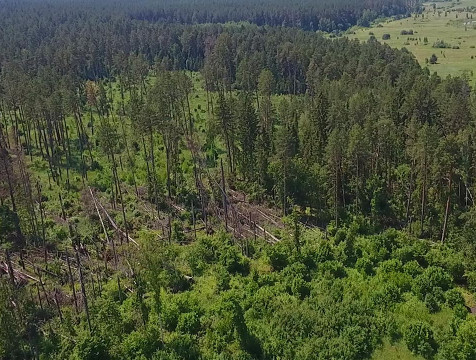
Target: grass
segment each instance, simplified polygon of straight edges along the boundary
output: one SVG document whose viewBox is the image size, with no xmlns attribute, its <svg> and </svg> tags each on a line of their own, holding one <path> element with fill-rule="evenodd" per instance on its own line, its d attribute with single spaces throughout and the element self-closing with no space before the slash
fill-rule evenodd
<svg viewBox="0 0 476 360">
<path fill-rule="evenodd" d="M 465 305 L 471 308 L 476 307 L 476 299 L 474 295 L 466 289 L 462 288 L 461 289 L 462 293 L 465 300 Z"/>
<path fill-rule="evenodd" d="M 424 360 L 421 356 L 414 355 L 402 342 L 397 342 L 399 343 L 391 344 L 389 340 L 385 340 L 380 348 L 377 349 L 372 356 L 372 360 Z"/>
<path fill-rule="evenodd" d="M 406 48 L 413 53 L 422 66 L 427 66 L 432 73 L 436 72 L 443 77 L 450 75 L 455 76 L 467 76 L 472 83 L 476 78 L 476 28 L 476 8 L 473 12 L 461 11 L 476 5 L 476 0 L 462 0 L 458 3 L 446 2 L 438 2 L 435 11 L 431 3 L 426 3 L 423 17 L 414 15 L 412 17 L 399 20 L 389 20 L 375 24 L 370 28 L 353 27 L 346 36 L 352 39 L 357 39 L 361 41 L 367 41 L 373 33 L 377 40 L 399 49 Z M 442 49 L 433 47 L 433 44 L 440 40 L 459 49 L 447 48 Z M 430 58 L 434 54 L 439 58 L 435 65 L 427 64 L 426 59 Z M 401 35 L 402 30 L 413 30 L 413 35 Z M 381 39 L 384 34 L 390 34 L 390 40 Z"/>
</svg>

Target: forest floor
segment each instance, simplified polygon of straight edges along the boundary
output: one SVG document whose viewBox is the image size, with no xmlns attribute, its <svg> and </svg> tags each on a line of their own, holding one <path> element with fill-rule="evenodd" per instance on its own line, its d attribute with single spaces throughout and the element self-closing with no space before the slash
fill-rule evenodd
<svg viewBox="0 0 476 360">
<path fill-rule="evenodd" d="M 373 355 L 372 360 L 423 360 L 424 358 L 420 356 L 415 355 L 407 348 L 403 342 L 399 342 L 394 344 L 391 343 L 387 340 L 385 340 L 381 347 L 375 351 Z"/>
<path fill-rule="evenodd" d="M 461 0 L 457 2 L 444 1 L 435 3 L 437 8 L 433 9 L 433 3 L 425 3 L 423 15 L 416 16 L 415 14 L 408 18 L 397 20 L 388 20 L 374 23 L 370 28 L 355 27 L 349 30 L 346 36 L 352 39 L 357 39 L 361 41 L 367 41 L 372 34 L 380 41 L 398 49 L 405 48 L 412 52 L 423 67 L 427 66 L 432 73 L 437 72 L 442 78 L 450 75 L 459 76 L 466 75 L 472 84 L 476 78 L 476 29 L 476 0 Z M 438 41 L 443 41 L 448 44 L 450 48 L 436 48 L 432 46 Z M 426 63 L 433 53 L 438 57 L 437 63 L 433 65 Z M 402 35 L 403 30 L 408 31 L 413 30 L 413 35 Z M 382 40 L 383 34 L 390 34 L 390 39 Z"/>
</svg>

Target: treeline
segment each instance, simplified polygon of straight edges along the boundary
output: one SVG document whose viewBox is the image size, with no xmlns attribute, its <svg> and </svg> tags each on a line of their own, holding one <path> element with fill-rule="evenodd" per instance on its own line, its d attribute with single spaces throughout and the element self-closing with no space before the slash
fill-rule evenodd
<svg viewBox="0 0 476 360">
<path fill-rule="evenodd" d="M 2 5 L 4 14 L 10 19 L 21 20 L 16 18 L 26 15 L 32 20 L 37 20 L 48 14 L 48 20 L 54 22 L 58 21 L 62 23 L 74 14 L 80 15 L 77 20 L 81 21 L 97 17 L 109 21 L 114 18 L 143 21 L 149 23 L 164 23 L 197 24 L 239 22 L 247 22 L 258 25 L 294 27 L 312 31 L 340 32 L 356 24 L 366 26 L 378 17 L 407 16 L 419 8 L 419 0 L 367 0 L 363 1 L 351 0 L 328 0 L 316 2 L 308 0 L 296 4 L 288 0 L 270 0 L 258 2 L 247 0 L 238 2 L 230 0 L 208 1 L 203 2 L 192 0 L 166 1 L 159 4 L 146 0 L 136 1 L 132 3 L 127 1 L 104 1 L 100 3 L 87 0 L 74 3 L 67 3 L 61 0 L 51 0 L 46 2 L 30 1 L 15 2 L 8 0 L 4 0 Z M 44 27 L 41 31 L 48 31 Z"/>
<path fill-rule="evenodd" d="M 266 24 L 280 26 L 288 24 L 305 29 L 318 29 L 329 31 L 348 28 L 360 19 L 363 25 L 378 16 L 386 16 L 409 12 L 415 4 L 402 0 L 362 2 L 345 0 L 314 4 L 306 3 L 298 8 L 291 3 L 275 4 L 266 3 L 252 6 L 231 1 L 219 6 L 207 6 L 177 2 L 167 3 L 159 9 L 147 2 L 121 2 L 111 5 L 87 1 L 73 4 L 56 1 L 48 2 L 26 1 L 3 1 L 0 23 L 0 64 L 14 60 L 22 63 L 24 72 L 35 72 L 43 66 L 52 66 L 63 74 L 71 74 L 85 78 L 98 78 L 107 76 L 114 63 L 113 58 L 122 54 L 143 54 L 151 64 L 156 57 L 172 59 L 174 69 L 184 69 L 197 70 L 201 68 L 205 52 L 211 46 L 209 37 L 214 37 L 220 30 L 220 26 L 186 26 L 182 24 L 209 23 L 219 23 L 231 21 L 249 21 L 258 25 Z M 253 17 L 270 17 L 275 12 L 276 20 L 253 20 Z M 201 20 L 191 20 L 195 16 L 202 16 Z M 306 20 L 299 17 L 313 17 Z M 313 10 L 316 6 L 317 15 Z"/>
<path fill-rule="evenodd" d="M 370 22 L 379 17 L 386 17 L 398 15 L 409 15 L 416 7 L 418 3 L 414 1 L 400 0 L 390 0 L 368 1 L 329 0 L 316 2 L 310 1 L 303 1 L 297 4 L 284 0 L 274 1 L 268 0 L 262 2 L 221 0 L 210 5 L 199 1 L 182 1 L 165 4 L 162 9 L 151 9 L 131 12 L 132 17 L 140 20 L 188 23 L 190 24 L 238 22 L 245 21 L 261 26 L 267 25 L 272 26 L 285 26 L 296 27 L 312 31 L 340 32 L 356 24 L 369 26 Z"/>
</svg>

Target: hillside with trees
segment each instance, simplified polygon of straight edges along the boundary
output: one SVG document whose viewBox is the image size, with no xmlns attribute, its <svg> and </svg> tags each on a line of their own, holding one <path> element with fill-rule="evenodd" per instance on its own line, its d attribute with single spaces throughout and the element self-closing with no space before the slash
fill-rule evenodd
<svg viewBox="0 0 476 360">
<path fill-rule="evenodd" d="M 368 2 L 346 1 L 304 2 L 301 7 L 283 0 L 249 4 L 223 0 L 205 8 L 202 2 L 166 2 L 161 9 L 147 1 L 125 2 L 3 1 L 0 21 L 0 359 L 237 359 L 387 359 L 395 353 L 410 359 L 473 359 L 476 355 L 476 282 L 475 163 L 476 159 L 475 96 L 466 79 L 455 77 L 442 78 L 423 69 L 407 50 L 396 50 L 373 39 L 363 43 L 344 38 L 332 39 L 314 31 L 321 20 L 330 19 L 346 28 L 371 11 L 380 16 L 402 15 L 419 4 L 389 0 Z"/>
</svg>

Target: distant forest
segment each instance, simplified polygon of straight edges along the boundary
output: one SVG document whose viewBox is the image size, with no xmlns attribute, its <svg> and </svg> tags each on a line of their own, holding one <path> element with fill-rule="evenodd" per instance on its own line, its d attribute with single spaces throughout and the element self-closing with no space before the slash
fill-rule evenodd
<svg viewBox="0 0 476 360">
<path fill-rule="evenodd" d="M 16 61 L 23 64 L 27 72 L 36 71 L 39 67 L 50 66 L 62 73 L 93 79 L 106 76 L 113 65 L 113 57 L 122 54 L 142 54 L 150 64 L 156 59 L 170 59 L 172 69 L 200 70 L 206 53 L 213 46 L 212 39 L 224 27 L 209 25 L 230 22 L 250 22 L 257 25 L 293 27 L 305 30 L 340 31 L 356 24 L 367 25 L 376 18 L 395 15 L 408 15 L 416 6 L 416 2 L 405 0 L 381 0 L 367 1 L 329 0 L 317 2 L 306 1 L 299 4 L 283 1 L 271 1 L 273 6 L 265 2 L 249 2 L 222 0 L 210 2 L 209 6 L 200 2 L 174 1 L 158 4 L 144 0 L 132 2 L 124 1 L 100 1 L 68 2 L 60 0 L 54 1 L 36 1 L 32 0 L 18 1 L 2 0 L 0 27 L 0 64 Z M 259 32 L 277 31 L 263 28 Z M 204 27 L 192 25 L 204 23 Z"/>
<path fill-rule="evenodd" d="M 113 28 L 115 36 L 121 36 L 123 41 L 129 37 L 131 31 L 143 32 L 143 26 L 151 30 L 152 24 L 202 24 L 236 22 L 247 22 L 258 25 L 293 27 L 311 31 L 340 32 L 356 24 L 367 26 L 376 18 L 394 16 L 407 16 L 419 6 L 417 0 L 324 0 L 316 1 L 306 0 L 296 3 L 289 0 L 267 0 L 263 1 L 245 0 L 241 1 L 227 0 L 215 0 L 197 1 L 179 0 L 153 1 L 149 0 L 127 1 L 121 0 L 117 1 L 107 0 L 98 2 L 89 0 L 74 2 L 61 0 L 47 1 L 28 0 L 22 1 L 2 0 L 1 19 L 2 34 L 4 41 L 16 50 L 44 45 L 43 41 L 55 41 L 59 37 L 91 31 L 92 24 L 98 30 L 108 31 L 103 27 Z M 29 41 L 18 37 L 22 33 Z M 24 28 L 27 21 L 28 29 Z"/>
</svg>

